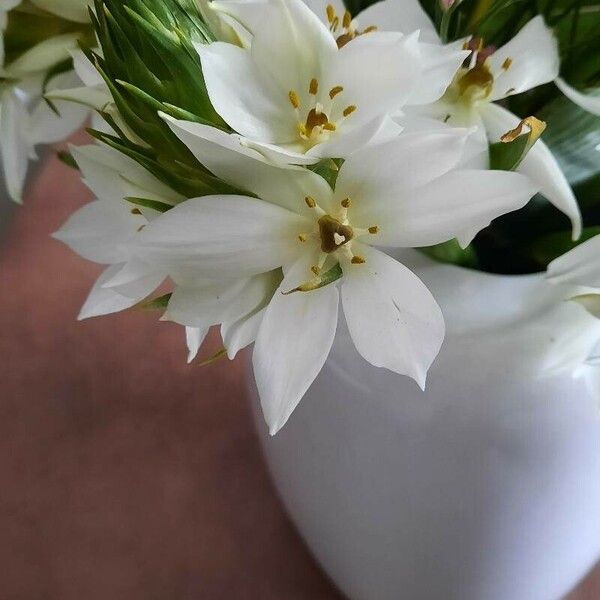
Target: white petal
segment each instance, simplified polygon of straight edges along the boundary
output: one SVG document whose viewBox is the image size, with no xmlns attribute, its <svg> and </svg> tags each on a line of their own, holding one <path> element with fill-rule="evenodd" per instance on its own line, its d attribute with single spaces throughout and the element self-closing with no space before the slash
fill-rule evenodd
<svg viewBox="0 0 600 600">
<path fill-rule="evenodd" d="M 264 275 L 259 280 L 254 282 L 254 286 L 260 285 L 260 301 L 250 310 L 240 318 L 230 319 L 223 322 L 221 328 L 221 333 L 224 345 L 227 350 L 228 357 L 233 360 L 239 351 L 255 341 L 261 323 L 269 303 L 272 299 L 282 280 L 282 272 L 278 270 Z M 253 279 L 257 280 L 260 278 L 256 277 Z"/>
<path fill-rule="evenodd" d="M 347 158 L 351 156 L 359 150 L 368 146 L 378 145 L 396 138 L 402 132 L 402 128 L 388 116 L 384 115 L 383 117 L 377 117 L 372 120 L 350 130 L 346 132 L 342 131 L 337 135 L 333 135 L 329 140 L 313 147 L 308 153 L 311 156 L 322 158 Z"/>
<path fill-rule="evenodd" d="M 260 154 L 242 144 L 239 136 L 228 134 L 212 127 L 185 121 L 178 121 L 163 115 L 172 130 L 191 151 L 198 160 L 215 175 L 230 184 L 251 193 L 255 194 L 260 198 L 293 211 L 302 213 L 308 210 L 303 199 L 307 196 L 312 196 L 320 202 L 328 204 L 332 194 L 330 187 L 323 178 L 306 169 L 283 169 L 272 165 Z"/>
<path fill-rule="evenodd" d="M 574 240 L 580 236 L 582 224 L 580 211 L 575 197 L 558 163 L 548 148 L 542 141 L 538 140 L 529 152 L 517 170 L 530 177 L 533 182 L 540 187 L 540 193 L 546 197 L 555 207 L 568 216 L 572 223 Z M 516 126 L 520 119 L 505 109 L 495 104 L 489 104 L 481 113 L 491 142 L 498 141 L 500 136 Z"/>
<path fill-rule="evenodd" d="M 334 57 L 328 69 L 329 77 L 328 86 L 342 85 L 345 91 L 337 97 L 340 110 L 350 104 L 358 108 L 344 123 L 344 128 L 356 126 L 388 114 L 393 114 L 402 108 L 417 86 L 422 70 L 422 64 L 417 35 L 401 37 L 390 43 L 375 32 L 357 38 L 342 48 Z M 334 113 L 329 117 L 336 122 L 340 115 Z"/>
<path fill-rule="evenodd" d="M 113 277 L 121 269 L 123 265 L 116 264 L 107 268 L 96 282 L 84 304 L 78 317 L 79 320 L 115 313 L 132 307 L 145 297 L 148 294 L 128 297 L 104 287 L 104 283 Z"/>
<path fill-rule="evenodd" d="M 310 9 L 300 0 L 267 0 L 262 2 L 249 3 L 239 2 L 220 2 L 218 7 L 238 19 L 253 36 L 251 48 L 252 57 L 264 76 L 276 83 L 286 99 L 289 90 L 296 90 L 299 94 L 312 78 L 320 76 L 320 65 L 328 55 L 337 53 L 337 46 L 328 29 Z"/>
<path fill-rule="evenodd" d="M 195 359 L 210 328 L 205 328 L 185 327 L 186 337 L 186 342 L 188 349 L 188 357 L 187 362 L 190 363 Z"/>
<path fill-rule="evenodd" d="M 12 90 L 8 90 L 0 98 L 0 134 L 1 156 L 8 193 L 15 202 L 21 202 L 23 187 L 27 170 L 28 157 L 32 149 L 28 141 L 24 136 L 27 126 L 27 115 L 26 108 L 23 103 Z"/>
<path fill-rule="evenodd" d="M 106 86 L 105 81 L 83 51 L 79 49 L 77 49 L 70 52 L 72 58 L 74 70 L 85 86 L 91 87 L 98 86 Z"/>
<path fill-rule="evenodd" d="M 264 315 L 256 341 L 253 356 L 254 373 L 266 422 L 272 436 L 282 428 L 322 368 L 329 353 L 333 342 L 337 325 L 339 294 L 336 286 L 330 285 L 312 292 L 287 295 L 280 293 L 290 290 L 305 279 L 308 266 L 304 256 L 290 269 Z"/>
<path fill-rule="evenodd" d="M 19 78 L 27 76 L 36 73 L 42 73 L 70 57 L 69 52 L 77 48 L 77 45 L 80 34 L 76 33 L 69 33 L 49 38 L 39 43 L 22 54 L 5 69 L 5 74 L 10 77 Z"/>
<path fill-rule="evenodd" d="M 219 42 L 208 45 L 200 44 L 196 46 L 201 58 L 204 77 L 211 102 L 221 117 L 237 132 L 247 137 L 271 143 L 292 142 L 297 136 L 293 111 L 287 98 L 287 92 L 265 79 L 248 52 L 231 44 Z"/>
<path fill-rule="evenodd" d="M 224 345 L 227 350 L 228 359 L 232 360 L 236 357 L 237 353 L 255 341 L 261 324 L 266 311 L 266 307 L 256 312 L 255 312 L 236 321 L 222 325 L 221 332 Z"/>
<path fill-rule="evenodd" d="M 356 245 L 355 252 L 367 259 L 363 265 L 343 264 L 344 276 L 342 287 L 342 298 L 345 316 L 352 339 L 359 353 L 370 363 L 413 378 L 421 388 L 425 388 L 427 371 L 440 350 L 445 334 L 445 326 L 441 311 L 434 298 L 420 279 L 405 266 L 383 253 L 367 246 Z"/>
<path fill-rule="evenodd" d="M 432 43 L 440 43 L 438 34 L 432 22 L 418 0 L 385 0 L 373 4 L 360 13 L 361 26 L 376 25 L 380 31 L 395 31 L 408 34 L 420 29 L 420 39 L 425 42 Z"/>
<path fill-rule="evenodd" d="M 577 90 L 568 84 L 561 78 L 556 78 L 555 83 L 565 96 L 584 110 L 600 117 L 600 95 L 591 95 L 582 93 Z"/>
<path fill-rule="evenodd" d="M 417 247 L 438 244 L 468 232 L 477 232 L 486 227 L 496 217 L 524 206 L 537 191 L 528 178 L 517 173 L 501 171 L 458 170 L 449 172 L 430 183 L 403 196 L 382 198 L 379 203 L 371 202 L 370 211 L 350 216 L 364 227 L 379 225 L 379 234 L 369 237 L 369 241 L 378 245 L 400 247 Z"/>
<path fill-rule="evenodd" d="M 487 60 L 495 79 L 494 87 L 490 99 L 497 100 L 513 94 L 518 94 L 554 80 L 558 76 L 560 64 L 558 49 L 558 43 L 552 31 L 545 23 L 543 17 L 537 16 L 529 21 L 512 40 L 493 53 Z M 512 62 L 507 70 L 502 66 L 508 58 Z"/>
<path fill-rule="evenodd" d="M 377 204 L 384 198 L 396 199 L 401 194 L 425 184 L 445 173 L 457 165 L 461 157 L 468 133 L 465 129 L 440 128 L 430 132 L 422 131 L 411 133 L 405 133 L 387 143 L 375 145 L 361 150 L 346 160 L 340 170 L 336 185 L 336 197 L 341 198 L 349 197 L 355 202 L 356 214 L 367 215 L 371 209 L 371 204 Z"/>
<path fill-rule="evenodd" d="M 123 201 L 94 201 L 77 210 L 60 229 L 52 236 L 64 243 L 81 256 L 89 260 L 103 264 L 123 263 L 129 259 L 130 255 L 127 245 L 133 238 L 140 227 L 146 224 L 146 219 L 138 214 L 133 214 Z"/>
<path fill-rule="evenodd" d="M 126 196 L 141 197 L 152 200 L 156 200 L 169 204 L 175 204 L 184 198 L 161 182 L 135 161 L 110 147 L 96 144 L 82 146 L 71 146 L 70 149 L 82 173 L 84 182 L 99 198 L 109 200 L 121 200 Z"/>
<path fill-rule="evenodd" d="M 437 100 L 444 94 L 465 59 L 469 56 L 470 52 L 463 50 L 463 40 L 455 43 L 442 46 L 438 44 L 421 43 L 419 46 L 422 64 L 422 72 L 420 80 L 416 88 L 411 94 L 408 100 L 408 105 L 415 105 L 428 104 Z"/>
<path fill-rule="evenodd" d="M 548 268 L 548 278 L 554 283 L 571 283 L 583 286 L 600 288 L 600 236 L 596 236 L 578 246 L 566 254 L 553 261 Z"/>
<path fill-rule="evenodd" d="M 236 278 L 270 271 L 294 259 L 302 249 L 302 244 L 298 239 L 298 235 L 312 229 L 312 222 L 280 207 L 254 198 L 230 195 L 226 196 L 209 196 L 188 200 L 160 216 L 146 227 L 137 238 L 136 250 L 142 258 L 171 267 L 180 267 L 193 270 L 200 275 L 211 278 Z"/>
</svg>

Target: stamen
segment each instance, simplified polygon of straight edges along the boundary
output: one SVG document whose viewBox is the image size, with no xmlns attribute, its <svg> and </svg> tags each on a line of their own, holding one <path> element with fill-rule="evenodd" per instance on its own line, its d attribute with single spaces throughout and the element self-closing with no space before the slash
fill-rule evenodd
<svg viewBox="0 0 600 600">
<path fill-rule="evenodd" d="M 326 7 L 327 18 L 329 23 L 331 24 L 335 21 L 336 15 L 335 8 L 330 4 L 329 3 Z"/>
<path fill-rule="evenodd" d="M 295 91 L 291 90 L 289 93 L 289 99 L 294 109 L 298 109 L 300 105 L 300 101 L 298 95 Z"/>
<path fill-rule="evenodd" d="M 318 276 L 320 273 L 320 268 L 317 266 L 315 265 L 311 267 L 311 271 L 316 275 Z"/>
<path fill-rule="evenodd" d="M 354 105 L 350 105 L 344 109 L 343 114 L 344 117 L 347 117 L 353 113 L 357 110 L 357 107 Z"/>
<path fill-rule="evenodd" d="M 306 139 L 308 139 L 307 130 L 306 125 L 303 123 L 298 123 L 297 126 L 298 132 L 301 138 Z"/>
<path fill-rule="evenodd" d="M 343 26 L 345 29 L 349 29 L 351 25 L 352 21 L 352 16 L 350 12 L 349 11 L 345 11 L 343 18 Z"/>
<path fill-rule="evenodd" d="M 356 265 L 359 264 L 364 264 L 366 263 L 366 259 L 358 255 L 354 255 L 351 260 L 351 263 Z"/>
<path fill-rule="evenodd" d="M 507 70 L 511 67 L 512 63 L 513 62 L 511 58 L 506 58 L 502 65 L 502 69 L 506 71 Z"/>
<path fill-rule="evenodd" d="M 362 35 L 377 31 L 378 29 L 378 27 L 374 25 L 371 25 L 364 29 L 365 30 L 361 33 L 364 34 Z"/>
<path fill-rule="evenodd" d="M 305 198 L 305 202 L 309 208 L 314 209 L 316 206 L 316 202 L 314 198 L 310 196 L 308 196 Z"/>
<path fill-rule="evenodd" d="M 305 243 L 308 238 L 309 237 L 305 234 L 299 234 L 298 237 L 299 241 Z"/>
<path fill-rule="evenodd" d="M 370 234 L 377 234 L 379 231 L 379 226 L 372 226 L 368 228 L 369 235 Z"/>
<path fill-rule="evenodd" d="M 313 78 L 310 83 L 309 88 L 309 93 L 314 96 L 316 96 L 318 92 L 319 86 L 318 80 L 315 78 Z"/>
<path fill-rule="evenodd" d="M 142 215 L 142 212 L 137 208 L 132 208 L 130 212 L 134 215 Z"/>
<path fill-rule="evenodd" d="M 346 209 L 350 208 L 352 205 L 351 199 L 348 197 L 341 201 L 341 206 Z"/>
<path fill-rule="evenodd" d="M 323 124 L 323 129 L 329 131 L 336 131 L 337 127 L 334 123 L 328 122 L 324 125 Z"/>
<path fill-rule="evenodd" d="M 330 90 L 329 95 L 330 99 L 334 99 L 338 94 L 342 93 L 344 89 L 343 86 L 335 86 Z"/>
<path fill-rule="evenodd" d="M 331 30 L 334 32 L 336 32 L 339 27 L 339 17 L 335 16 L 332 23 L 331 24 Z"/>
</svg>

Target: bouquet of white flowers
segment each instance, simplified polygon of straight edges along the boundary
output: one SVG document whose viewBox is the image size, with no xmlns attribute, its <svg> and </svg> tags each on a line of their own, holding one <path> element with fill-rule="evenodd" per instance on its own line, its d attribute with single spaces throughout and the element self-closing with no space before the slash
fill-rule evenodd
<svg viewBox="0 0 600 600">
<path fill-rule="evenodd" d="M 0 5 L 4 44 L 0 88 L 1 151 L 11 195 L 19 200 L 27 161 L 36 144 L 56 141 L 81 124 L 91 110 L 95 113 L 89 132 L 96 142 L 73 148 L 66 157 L 98 198 L 75 213 L 55 236 L 85 258 L 107 266 L 83 306 L 81 319 L 137 307 L 161 310 L 164 318 L 185 325 L 190 361 L 195 358 L 210 327 L 220 325 L 224 349 L 211 359 L 230 357 L 254 342 L 253 367 L 264 413 L 272 435 L 283 426 L 324 365 L 335 338 L 341 305 L 353 344 L 368 363 L 413 378 L 421 388 L 445 338 L 444 318 L 434 296 L 414 273 L 395 258 L 395 248 L 418 248 L 435 260 L 495 273 L 529 273 L 549 269 L 549 277 L 591 312 L 600 316 L 599 212 L 600 122 L 599 14 L 567 1 L 442 2 L 407 0 L 329 2 L 317 0 L 96 0 L 90 7 L 83 1 L 4 0 Z"/>
</svg>

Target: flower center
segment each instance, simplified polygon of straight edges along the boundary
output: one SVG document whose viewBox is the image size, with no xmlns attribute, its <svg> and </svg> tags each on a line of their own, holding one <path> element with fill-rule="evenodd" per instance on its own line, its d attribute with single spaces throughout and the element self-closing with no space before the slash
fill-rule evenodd
<svg viewBox="0 0 600 600">
<path fill-rule="evenodd" d="M 330 89 L 325 97 L 322 97 L 320 85 L 317 78 L 312 78 L 308 86 L 308 106 L 303 106 L 298 93 L 294 90 L 288 91 L 288 98 L 295 112 L 297 122 L 296 129 L 301 140 L 307 145 L 308 149 L 326 140 L 334 132 L 338 129 L 339 125 L 357 110 L 356 105 L 348 105 L 343 108 L 338 102 L 344 90 L 343 86 L 337 85 Z"/>
<path fill-rule="evenodd" d="M 364 35 L 377 30 L 376 26 L 372 25 L 361 31 L 355 27 L 351 13 L 348 11 L 345 12 L 341 20 L 336 13 L 335 8 L 331 5 L 327 5 L 326 10 L 327 18 L 332 35 L 334 35 L 339 50 L 351 41 L 360 35 Z"/>
<path fill-rule="evenodd" d="M 309 208 L 315 211 L 317 218 L 315 231 L 309 234 L 299 234 L 299 241 L 303 243 L 313 237 L 319 241 L 321 251 L 318 264 L 311 267 L 311 271 L 318 278 L 328 258 L 336 252 L 343 252 L 352 264 L 363 264 L 367 261 L 362 257 L 352 253 L 352 240 L 358 236 L 369 234 L 374 235 L 379 232 L 379 226 L 372 226 L 367 229 L 353 228 L 349 220 L 348 211 L 352 205 L 350 198 L 342 200 L 340 209 L 336 214 L 332 215 L 325 212 L 312 197 L 306 197 L 305 202 Z"/>
</svg>

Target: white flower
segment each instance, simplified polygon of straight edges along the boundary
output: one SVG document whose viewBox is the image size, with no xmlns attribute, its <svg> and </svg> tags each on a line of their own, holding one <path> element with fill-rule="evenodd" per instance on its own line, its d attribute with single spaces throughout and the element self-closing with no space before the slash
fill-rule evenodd
<svg viewBox="0 0 600 600">
<path fill-rule="evenodd" d="M 62 140 L 79 128 L 88 116 L 88 110 L 74 104 L 59 101 L 55 103 L 58 114 L 42 99 L 44 80 L 43 74 L 37 74 L 21 80 L 17 85 L 0 85 L 0 157 L 9 194 L 14 201 L 21 202 L 23 189 L 29 160 L 36 159 L 35 146 L 42 144 L 51 144 Z M 60 73 L 48 83 L 46 89 L 50 92 L 61 87 L 71 87 L 76 83 L 77 79 L 73 72 Z"/>
<path fill-rule="evenodd" d="M 35 145 L 59 142 L 80 127 L 88 113 L 84 108 L 60 101 L 55 103 L 56 113 L 41 96 L 45 92 L 52 92 L 58 89 L 73 87 L 79 81 L 73 72 L 60 73 L 46 82 L 48 71 L 69 57 L 69 53 L 77 48 L 80 33 L 68 33 L 54 36 L 40 42 L 22 54 L 8 65 L 4 65 L 3 31 L 7 24 L 8 12 L 21 4 L 15 0 L 0 0 L 0 77 L 5 79 L 0 85 L 0 154 L 8 192 L 14 201 L 20 202 L 29 160 L 36 158 Z M 87 3 L 80 0 L 37 0 L 33 3 L 42 9 L 68 19 L 83 22 L 88 22 Z"/>
<path fill-rule="evenodd" d="M 558 76 L 559 60 L 557 41 L 541 17 L 536 17 L 527 23 L 511 41 L 494 52 L 484 60 L 479 60 L 478 53 L 474 53 L 469 68 L 459 69 L 454 81 L 442 99 L 432 105 L 419 108 L 419 114 L 433 117 L 455 126 L 476 126 L 479 132 L 471 138 L 470 165 L 484 169 L 488 164 L 488 148 L 490 143 L 499 141 L 501 136 L 518 125 L 521 119 L 494 102 L 552 81 Z M 541 193 L 554 205 L 571 219 L 573 228 L 573 237 L 578 238 L 581 232 L 581 215 L 574 195 L 559 165 L 546 145 L 539 139 L 517 169 L 528 176 L 540 187 Z"/>
<path fill-rule="evenodd" d="M 422 50 L 416 35 L 404 36 L 370 32 L 358 37 L 340 49 L 330 31 L 301 0 L 266 0 L 262 2 L 221 2 L 212 4 L 239 20 L 252 35 L 250 50 L 221 42 L 197 46 L 210 99 L 219 114 L 250 145 L 276 161 L 300 164 L 314 163 L 325 157 L 346 157 L 381 135 L 390 136 L 395 132 L 385 130 L 386 116 L 400 110 L 418 88 L 423 67 Z M 451 51 L 450 68 L 446 63 L 447 83 L 464 57 L 464 51 Z M 436 76 L 434 99 L 444 92 Z"/>
<path fill-rule="evenodd" d="M 348 158 L 340 169 L 335 190 L 311 170 L 296 168 L 280 169 L 268 163 L 262 155 L 249 148 L 241 148 L 234 137 L 211 127 L 166 118 L 180 138 L 209 170 L 226 181 L 259 197 L 211 196 L 189 200 L 157 218 L 137 238 L 136 245 L 142 256 L 170 272 L 194 271 L 199 280 L 224 280 L 267 273 L 282 267 L 285 275 L 259 325 L 254 353 L 254 369 L 265 415 L 272 434 L 282 427 L 322 367 L 331 347 L 336 329 L 339 294 L 337 284 L 290 293 L 299 286 L 315 288 L 341 267 L 341 294 L 349 330 L 358 350 L 368 362 L 414 378 L 423 387 L 428 369 L 438 352 L 444 335 L 443 318 L 432 295 L 412 272 L 373 246 L 408 247 L 433 245 L 453 238 L 465 230 L 479 230 L 500 214 L 522 207 L 536 191 L 524 176 L 508 172 L 453 170 L 460 158 L 468 132 L 453 130 L 404 135 L 380 145 L 365 148 Z M 192 313 L 201 318 L 202 310 L 190 303 Z"/>
<path fill-rule="evenodd" d="M 581 244 L 569 252 L 555 260 L 548 266 L 547 277 L 554 284 L 569 284 L 593 289 L 587 289 L 582 293 L 576 295 L 572 298 L 577 301 L 593 315 L 600 318 L 600 235 L 592 238 Z"/>
<path fill-rule="evenodd" d="M 96 195 L 97 199 L 77 210 L 54 236 L 66 244 L 84 258 L 108 266 L 93 288 L 79 315 L 80 319 L 112 313 L 131 307 L 145 298 L 158 287 L 167 275 L 138 256 L 133 256 L 128 245 L 150 221 L 161 213 L 151 208 L 139 206 L 124 200 L 129 197 L 158 201 L 163 204 L 172 205 L 182 200 L 181 196 L 172 191 L 131 159 L 108 147 L 96 145 L 72 148 L 73 155 L 82 173 L 83 180 Z"/>
</svg>

